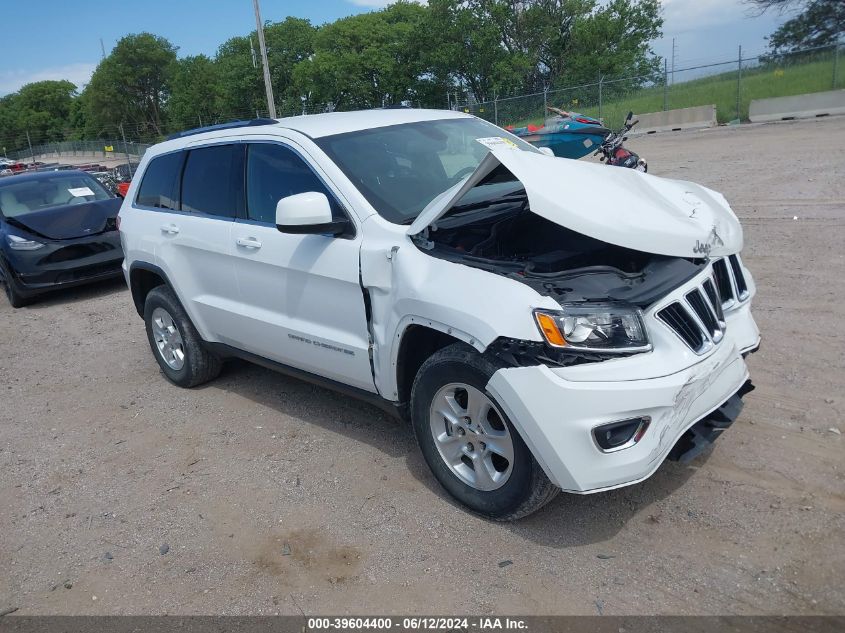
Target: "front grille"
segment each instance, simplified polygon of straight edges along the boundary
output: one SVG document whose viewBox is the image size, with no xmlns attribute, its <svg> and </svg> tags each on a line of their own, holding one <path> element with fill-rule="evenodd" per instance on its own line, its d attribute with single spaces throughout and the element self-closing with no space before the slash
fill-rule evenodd
<svg viewBox="0 0 845 633">
<path fill-rule="evenodd" d="M 662 320 L 692 349 L 697 352 L 703 352 L 706 340 L 702 331 L 699 327 L 690 313 L 678 302 L 671 304 L 657 313 L 658 317 Z"/>
<path fill-rule="evenodd" d="M 729 256 L 729 259 L 739 299 L 742 300 L 747 297 L 748 291 L 747 285 L 738 256 L 734 254 Z"/>
<path fill-rule="evenodd" d="M 718 321 L 716 313 L 704 296 L 701 289 L 696 289 L 686 295 L 687 302 L 698 317 L 705 330 L 715 342 L 722 338 L 722 328 Z"/>
<path fill-rule="evenodd" d="M 719 297 L 714 284 L 713 280 L 709 279 L 704 282 L 703 286 L 711 305 L 715 310 L 718 321 L 723 324 L 725 323 L 722 302 Z"/>
<path fill-rule="evenodd" d="M 122 260 L 113 260 L 113 261 L 101 264 L 74 269 L 62 272 L 56 278 L 56 283 L 66 283 L 91 278 L 108 275 L 118 275 L 121 271 Z"/>
<path fill-rule="evenodd" d="M 714 262 L 713 267 L 714 275 L 719 294 L 722 304 L 726 307 L 734 301 L 734 294 L 731 279 L 726 260 L 719 259 Z"/>
<path fill-rule="evenodd" d="M 726 326 L 721 304 L 712 278 L 708 278 L 699 286 L 686 293 L 683 299 L 674 302 L 656 313 L 658 318 L 671 328 L 680 339 L 697 354 L 703 354 L 723 339 Z"/>
<path fill-rule="evenodd" d="M 748 296 L 748 288 L 740 260 L 738 255 L 732 255 L 727 258 L 715 260 L 713 264 L 714 277 L 723 308 L 728 309 L 737 301 L 744 301 Z"/>
</svg>

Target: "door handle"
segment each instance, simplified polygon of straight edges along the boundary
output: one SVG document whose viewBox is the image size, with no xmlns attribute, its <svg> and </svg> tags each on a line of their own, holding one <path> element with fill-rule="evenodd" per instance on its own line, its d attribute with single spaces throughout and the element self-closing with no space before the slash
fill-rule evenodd
<svg viewBox="0 0 845 633">
<path fill-rule="evenodd" d="M 247 238 L 238 238 L 236 242 L 238 246 L 253 249 L 259 249 L 262 245 L 260 241 L 253 237 L 249 237 Z"/>
<path fill-rule="evenodd" d="M 162 233 L 173 235 L 178 234 L 180 230 L 179 227 L 172 223 L 170 224 L 165 224 L 160 227 Z"/>
</svg>

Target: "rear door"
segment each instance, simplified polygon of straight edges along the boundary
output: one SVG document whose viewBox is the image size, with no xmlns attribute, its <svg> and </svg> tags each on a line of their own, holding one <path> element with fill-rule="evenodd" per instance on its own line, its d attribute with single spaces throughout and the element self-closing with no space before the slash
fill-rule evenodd
<svg viewBox="0 0 845 633">
<path fill-rule="evenodd" d="M 275 224 L 275 211 L 277 200 L 290 195 L 311 191 L 323 192 L 329 199 L 335 218 L 348 216 L 324 176 L 306 160 L 304 151 L 292 143 L 268 142 L 247 142 L 246 169 L 246 219 L 234 221 L 231 241 L 235 250 L 236 272 L 243 312 L 243 327 L 239 330 L 240 348 L 258 355 L 369 391 L 375 391 L 369 356 L 369 335 L 359 273 L 360 236 L 294 235 L 279 232 Z"/>
<path fill-rule="evenodd" d="M 234 219 L 243 209 L 243 145 L 236 142 L 187 148 L 183 153 L 178 191 L 178 208 L 160 214 L 158 230 L 159 238 L 156 253 L 158 264 L 168 275 L 193 322 L 205 340 L 228 342 L 237 327 L 235 307 L 239 299 L 232 258 L 231 230 Z"/>
</svg>

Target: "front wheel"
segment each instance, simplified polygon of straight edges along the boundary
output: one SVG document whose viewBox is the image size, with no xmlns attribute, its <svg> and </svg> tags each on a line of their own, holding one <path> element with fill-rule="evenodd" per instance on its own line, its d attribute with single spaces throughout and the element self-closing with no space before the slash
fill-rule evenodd
<svg viewBox="0 0 845 633">
<path fill-rule="evenodd" d="M 17 287 L 17 283 L 14 277 L 14 273 L 4 265 L 0 264 L 2 267 L 2 278 L 0 281 L 3 285 L 7 299 L 13 308 L 20 308 L 29 305 L 32 301 L 32 299 L 23 295 Z"/>
<path fill-rule="evenodd" d="M 411 416 L 415 434 L 426 462 L 442 486 L 457 500 L 475 512 L 494 520 L 515 520 L 536 511 L 555 497 L 560 490 L 551 483 L 510 421 L 486 389 L 487 383 L 498 368 L 470 347 L 463 344 L 454 344 L 435 353 L 422 365 L 413 384 L 411 398 Z"/>
</svg>

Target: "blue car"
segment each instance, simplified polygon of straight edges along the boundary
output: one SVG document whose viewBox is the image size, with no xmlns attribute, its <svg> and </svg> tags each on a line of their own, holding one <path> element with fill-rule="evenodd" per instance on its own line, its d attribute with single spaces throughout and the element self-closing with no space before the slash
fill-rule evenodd
<svg viewBox="0 0 845 633">
<path fill-rule="evenodd" d="M 117 215 L 123 200 L 111 193 L 89 174 L 79 171 L 50 171 L 23 174 L 0 178 L 0 279 L 10 303 L 15 308 L 28 304 L 36 297 L 50 290 L 92 282 L 120 275 L 123 253 L 117 229 Z"/>
<path fill-rule="evenodd" d="M 578 113 L 568 112 L 550 106 L 546 108 L 556 116 L 547 119 L 542 127 L 532 125 L 516 128 L 510 127 L 506 128 L 517 136 L 537 147 L 550 149 L 555 156 L 574 159 L 580 158 L 596 150 L 610 132 L 599 120 Z"/>
</svg>

